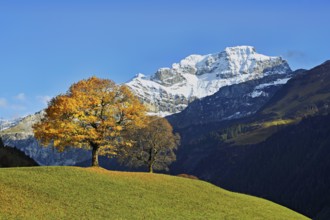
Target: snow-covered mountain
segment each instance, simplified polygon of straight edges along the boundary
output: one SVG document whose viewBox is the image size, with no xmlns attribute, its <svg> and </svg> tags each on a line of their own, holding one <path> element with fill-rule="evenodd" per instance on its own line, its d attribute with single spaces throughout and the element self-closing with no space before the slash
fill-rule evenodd
<svg viewBox="0 0 330 220">
<path fill-rule="evenodd" d="M 150 76 L 139 74 L 130 81 L 126 83 L 139 97 L 148 107 L 149 111 L 162 115 L 168 115 L 179 112 L 186 108 L 189 103 L 196 99 L 199 99 L 216 93 L 221 87 L 240 83 L 274 74 L 289 74 L 291 70 L 287 62 L 280 57 L 272 57 L 263 55 L 257 53 L 254 47 L 248 46 L 239 46 L 235 47 L 227 47 L 223 52 L 206 55 L 191 55 L 185 58 L 178 63 L 173 64 L 171 68 L 161 68 L 154 74 Z"/>
<path fill-rule="evenodd" d="M 18 118 L 14 119 L 9 119 L 11 120 L 5 119 L 0 119 L 0 131 L 7 129 L 16 125 L 23 119 L 21 118 Z"/>
</svg>

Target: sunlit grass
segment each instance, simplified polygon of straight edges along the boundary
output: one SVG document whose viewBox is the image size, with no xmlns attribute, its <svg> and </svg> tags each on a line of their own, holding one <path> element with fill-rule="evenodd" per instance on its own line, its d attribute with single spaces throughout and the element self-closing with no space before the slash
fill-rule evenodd
<svg viewBox="0 0 330 220">
<path fill-rule="evenodd" d="M 274 126 L 278 126 L 291 124 L 295 122 L 296 122 L 296 120 L 290 119 L 276 119 L 278 120 L 269 121 L 262 123 L 262 127 L 265 128 L 266 128 Z"/>
<path fill-rule="evenodd" d="M 263 122 L 259 122 L 251 124 L 251 127 L 255 128 L 250 131 L 243 133 L 240 134 L 233 138 L 225 142 L 230 143 L 234 145 L 245 145 L 256 144 L 261 142 L 265 140 L 280 129 L 283 125 L 284 126 L 299 122 L 301 120 L 298 118 L 296 119 L 280 119 L 267 121 Z"/>
<path fill-rule="evenodd" d="M 37 167 L 33 168 L 14 168 L 0 169 L 0 219 L 308 219 L 303 216 L 283 207 L 268 201 L 254 197 L 227 191 L 202 181 L 157 174 L 142 173 L 112 172 L 97 168 L 55 167 Z"/>
</svg>

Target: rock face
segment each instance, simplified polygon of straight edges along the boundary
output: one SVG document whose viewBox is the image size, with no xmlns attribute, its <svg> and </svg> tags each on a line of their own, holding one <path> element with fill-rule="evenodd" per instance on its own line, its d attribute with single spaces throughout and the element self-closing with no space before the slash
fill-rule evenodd
<svg viewBox="0 0 330 220">
<path fill-rule="evenodd" d="M 295 75 L 294 71 L 292 74 L 277 74 L 269 75 L 259 79 L 252 80 L 242 83 L 222 87 L 219 91 L 212 95 L 195 101 L 189 104 L 189 106 L 181 112 L 167 116 L 167 118 L 174 128 L 183 128 L 192 125 L 199 125 L 240 118 L 253 114 L 261 108 L 291 77 L 291 75 Z"/>
<path fill-rule="evenodd" d="M 255 79 L 259 79 L 269 75 L 280 74 L 289 74 L 291 70 L 287 62 L 280 57 L 271 57 L 263 55 L 257 53 L 253 47 L 247 46 L 239 46 L 235 47 L 228 47 L 222 52 L 214 54 L 204 55 L 191 55 L 182 60 L 178 63 L 173 64 L 171 68 L 161 68 L 156 73 L 151 76 L 146 76 L 139 74 L 129 82 L 127 84 L 149 108 L 150 111 L 164 116 L 179 112 L 186 108 L 192 101 L 211 95 L 217 92 L 221 87 L 240 83 Z"/>
<path fill-rule="evenodd" d="M 10 120 L 0 119 L 0 131 L 1 131 L 14 126 L 18 124 L 22 119 L 23 118 L 18 118 L 16 119 Z"/>
</svg>

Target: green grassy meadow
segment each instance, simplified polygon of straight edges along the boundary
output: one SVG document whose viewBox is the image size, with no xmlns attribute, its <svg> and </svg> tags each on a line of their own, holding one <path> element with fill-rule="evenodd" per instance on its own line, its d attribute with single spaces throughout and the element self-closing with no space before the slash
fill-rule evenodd
<svg viewBox="0 0 330 220">
<path fill-rule="evenodd" d="M 0 168 L 0 219 L 282 219 L 307 219 L 307 218 L 286 208 L 263 199 L 227 191 L 208 183 L 202 181 L 159 174 L 119 172 L 105 170 L 101 168 L 54 167 L 35 167 L 31 168 Z"/>
</svg>

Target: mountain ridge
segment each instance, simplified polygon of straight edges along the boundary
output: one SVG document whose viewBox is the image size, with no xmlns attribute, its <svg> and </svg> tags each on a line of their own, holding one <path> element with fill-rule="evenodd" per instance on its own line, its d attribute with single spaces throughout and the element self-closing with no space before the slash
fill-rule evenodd
<svg viewBox="0 0 330 220">
<path fill-rule="evenodd" d="M 188 104 L 195 100 L 214 94 L 222 87 L 264 77 L 264 76 L 276 74 L 287 74 L 292 72 L 287 62 L 280 57 L 272 57 L 263 55 L 257 53 L 254 47 L 248 46 L 237 46 L 235 47 L 228 47 L 223 51 L 218 53 L 205 55 L 191 55 L 183 59 L 178 63 L 174 63 L 171 68 L 161 68 L 150 76 L 139 74 L 130 81 L 126 83 L 140 99 L 144 103 L 149 107 L 149 111 L 159 114 L 163 116 L 179 112 L 186 108 Z"/>
</svg>

